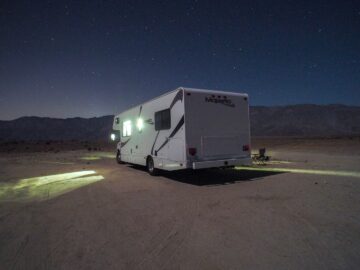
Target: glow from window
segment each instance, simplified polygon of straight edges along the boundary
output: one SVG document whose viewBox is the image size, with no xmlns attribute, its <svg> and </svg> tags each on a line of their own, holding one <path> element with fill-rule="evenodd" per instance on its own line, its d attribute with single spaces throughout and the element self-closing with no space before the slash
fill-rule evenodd
<svg viewBox="0 0 360 270">
<path fill-rule="evenodd" d="M 144 125 L 143 120 L 142 118 L 138 118 L 137 120 L 137 124 L 136 124 L 139 131 L 142 131 Z"/>
<path fill-rule="evenodd" d="M 123 137 L 131 136 L 132 132 L 132 128 L 131 121 L 129 120 L 125 121 L 123 123 Z"/>
</svg>

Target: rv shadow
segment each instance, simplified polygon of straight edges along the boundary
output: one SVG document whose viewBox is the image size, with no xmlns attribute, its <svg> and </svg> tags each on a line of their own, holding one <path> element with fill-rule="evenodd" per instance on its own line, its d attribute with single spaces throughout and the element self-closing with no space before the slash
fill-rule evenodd
<svg viewBox="0 0 360 270">
<path fill-rule="evenodd" d="M 168 179 L 184 183 L 189 184 L 200 186 L 209 186 L 218 185 L 233 184 L 238 182 L 255 180 L 259 180 L 265 177 L 273 175 L 281 174 L 283 172 L 276 172 L 249 170 L 225 169 L 208 169 L 204 170 L 200 170 L 196 171 L 191 170 L 169 171 L 161 171 L 159 175 Z M 145 167 L 130 165 L 132 168 L 145 171 Z"/>
<path fill-rule="evenodd" d="M 196 185 L 201 186 L 208 186 L 219 185 L 232 184 L 243 181 L 249 181 L 263 178 L 264 177 L 279 174 L 278 172 L 251 171 L 231 169 L 207 169 L 205 170 L 194 171 L 190 170 L 186 170 L 174 172 L 162 172 L 161 175 L 169 179 L 177 181 L 184 183 Z"/>
</svg>

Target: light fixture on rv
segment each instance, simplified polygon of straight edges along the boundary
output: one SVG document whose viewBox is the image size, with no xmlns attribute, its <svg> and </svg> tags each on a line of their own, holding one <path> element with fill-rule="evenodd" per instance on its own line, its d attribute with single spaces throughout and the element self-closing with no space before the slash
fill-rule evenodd
<svg viewBox="0 0 360 270">
<path fill-rule="evenodd" d="M 189 148 L 188 151 L 189 149 L 189 153 L 191 156 L 195 156 L 197 151 L 196 148 Z"/>
<path fill-rule="evenodd" d="M 144 123 L 143 124 L 143 119 L 142 118 L 138 118 L 137 121 L 137 127 L 139 131 L 142 131 Z"/>
<path fill-rule="evenodd" d="M 112 133 L 111 133 L 110 137 L 112 141 L 115 141 L 116 137 L 116 134 Z"/>
</svg>

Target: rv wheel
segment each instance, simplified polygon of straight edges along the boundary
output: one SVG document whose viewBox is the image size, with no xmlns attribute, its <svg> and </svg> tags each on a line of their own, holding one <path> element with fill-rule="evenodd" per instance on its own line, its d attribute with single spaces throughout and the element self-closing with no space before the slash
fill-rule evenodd
<svg viewBox="0 0 360 270">
<path fill-rule="evenodd" d="M 121 159 L 120 151 L 117 151 L 116 160 L 118 164 L 124 164 L 124 163 Z"/>
<path fill-rule="evenodd" d="M 150 175 L 154 176 L 158 174 L 158 170 L 155 168 L 153 159 L 151 158 L 153 157 L 148 157 L 147 160 L 147 170 Z"/>
</svg>

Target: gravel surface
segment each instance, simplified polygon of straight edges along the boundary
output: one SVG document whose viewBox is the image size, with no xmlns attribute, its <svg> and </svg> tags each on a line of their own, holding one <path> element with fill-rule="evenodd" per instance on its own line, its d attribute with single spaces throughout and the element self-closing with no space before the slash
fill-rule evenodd
<svg viewBox="0 0 360 270">
<path fill-rule="evenodd" d="M 72 151 L 61 151 L 57 153 L 4 153 L 0 155 L 0 269 L 327 269 L 358 269 L 360 261 L 360 156 L 348 150 L 329 153 L 326 143 L 309 152 L 309 142 L 303 145 L 298 140 L 296 148 L 279 145 L 268 152 L 272 154 L 272 164 L 260 165 L 261 170 L 248 170 L 234 169 L 191 172 L 165 173 L 158 177 L 151 177 L 140 167 L 116 164 L 112 153 L 106 152 Z M 308 173 L 271 171 L 266 168 L 304 169 Z M 353 172 L 352 177 L 335 174 L 341 171 Z M 320 172 L 334 171 L 335 175 L 327 175 Z M 262 144 L 269 147 L 268 141 Z"/>
</svg>

